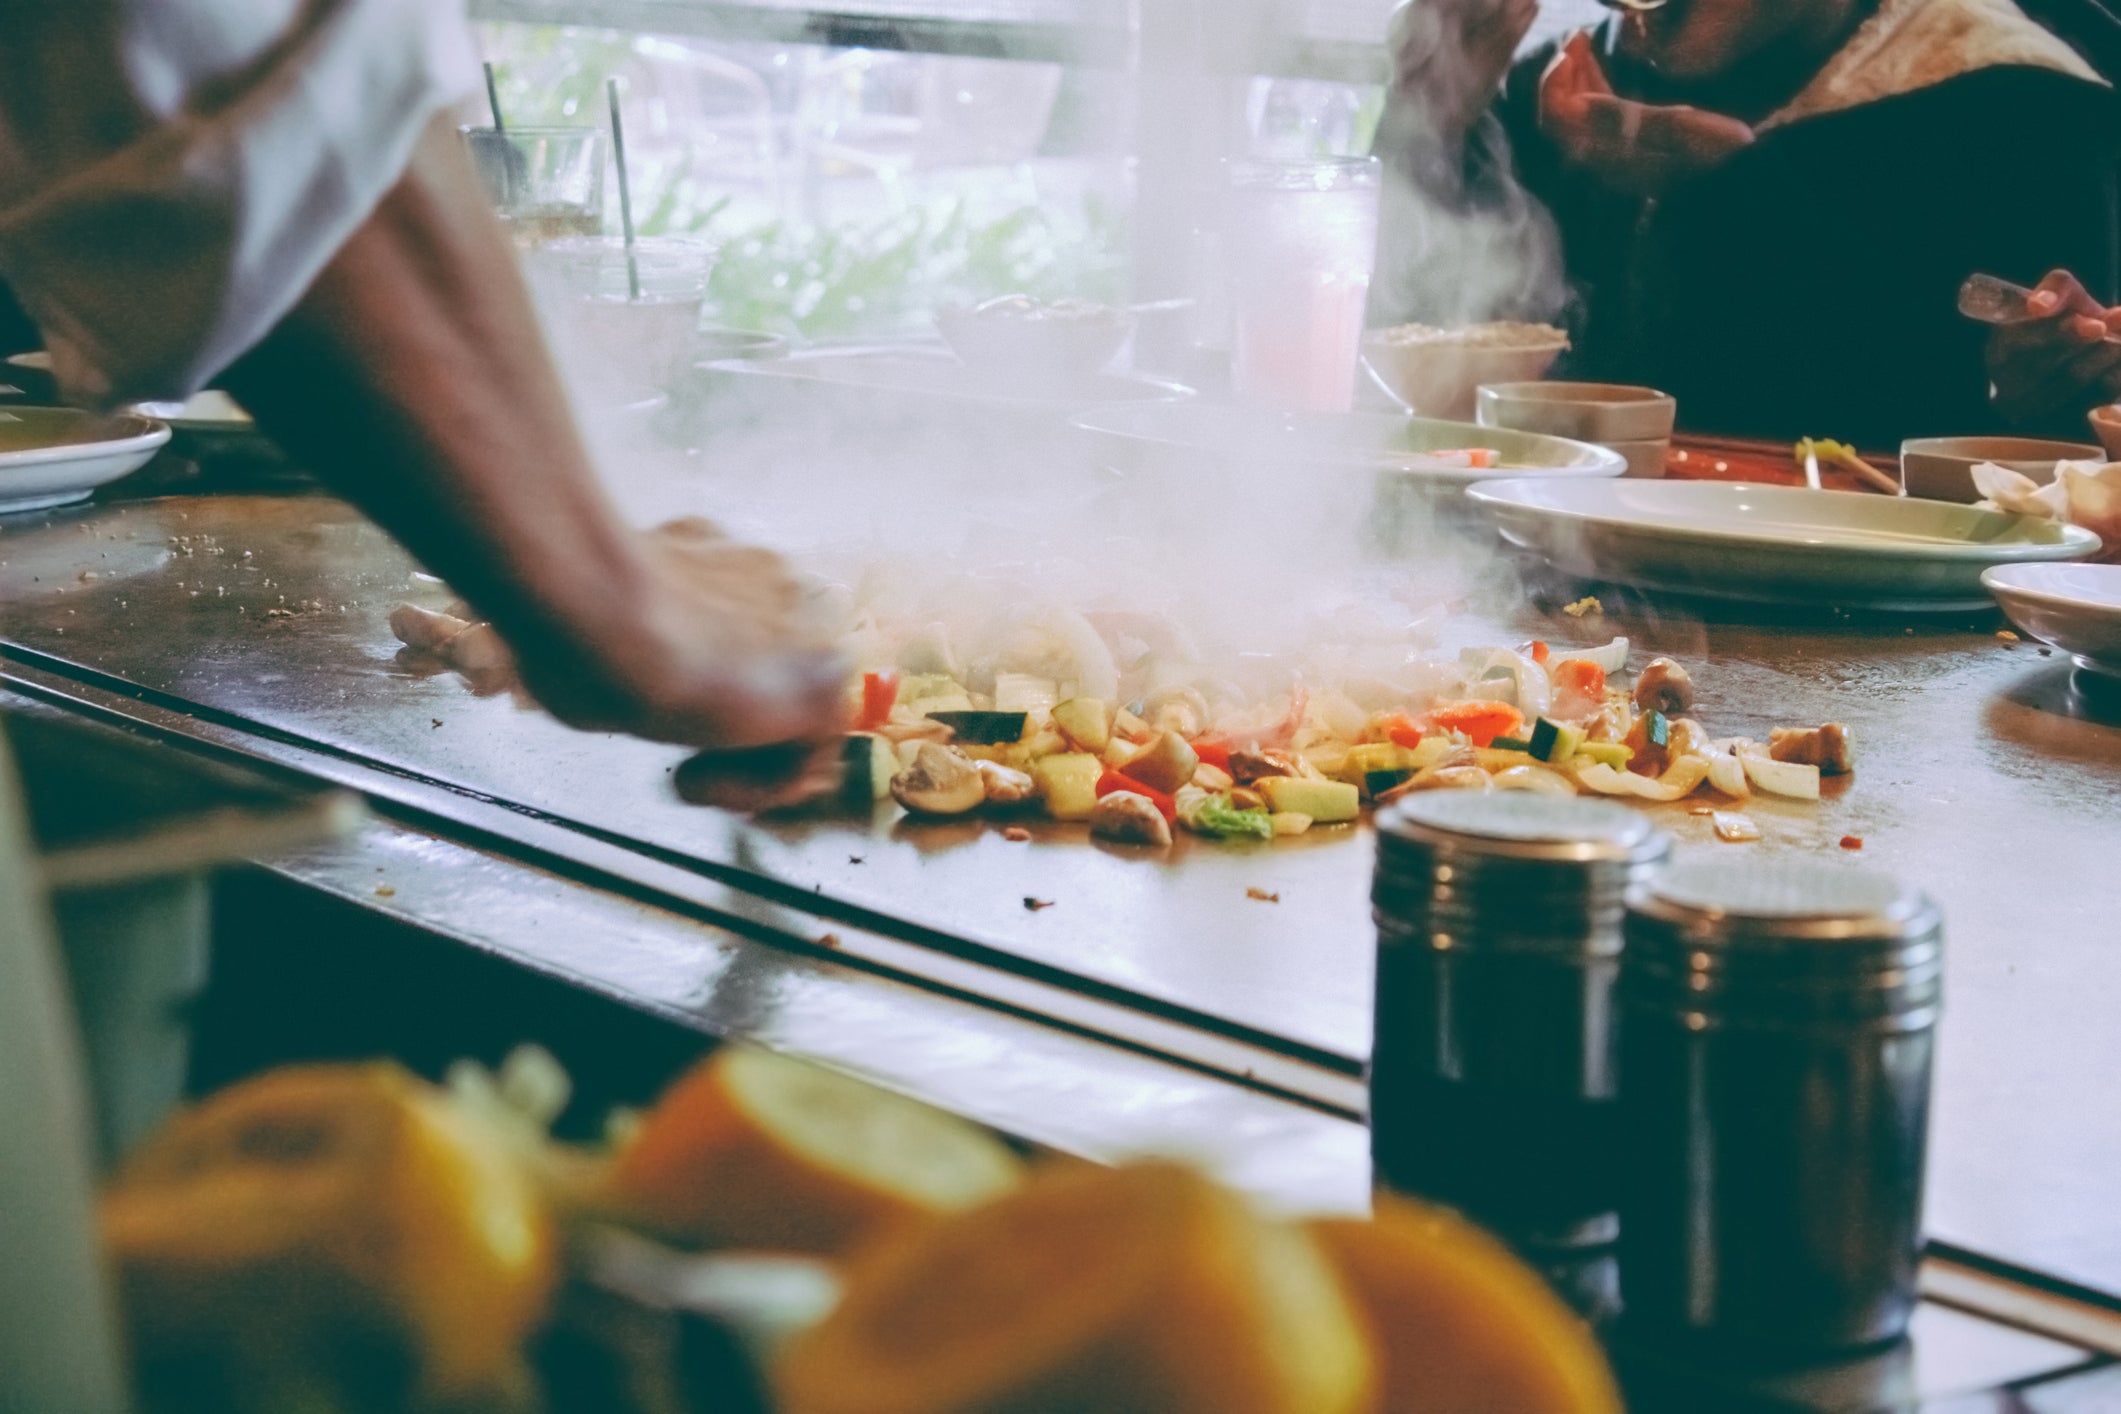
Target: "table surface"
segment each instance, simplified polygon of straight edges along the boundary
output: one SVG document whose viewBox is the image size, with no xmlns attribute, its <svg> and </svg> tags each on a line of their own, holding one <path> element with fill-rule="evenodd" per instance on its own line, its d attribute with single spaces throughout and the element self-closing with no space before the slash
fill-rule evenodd
<svg viewBox="0 0 2121 1414">
<path fill-rule="evenodd" d="M 679 753 L 643 743 L 569 731 L 504 699 L 474 699 L 454 677 L 418 678 L 399 665 L 385 619 L 393 605 L 424 592 L 402 552 L 350 509 L 328 499 L 218 497 L 89 507 L 10 522 L 0 536 L 0 597 L 10 658 L 338 754 L 432 786 L 740 887 L 766 920 L 794 904 L 950 958 L 970 958 L 1156 1021 L 1235 1038 L 1351 1078 L 1369 1048 L 1368 842 L 1357 831 L 1253 848 L 1183 844 L 1165 861 L 1083 841 L 1054 826 L 1028 847 L 974 825 L 823 818 L 754 823 L 677 803 L 665 780 Z M 1796 619 L 1607 598 L 1608 623 L 1591 629 L 1540 608 L 1575 591 L 1532 595 L 1512 622 L 1485 626 L 1496 642 L 1533 636 L 1583 642 L 1615 629 L 1697 667 L 1701 715 L 1715 732 L 1763 735 L 1771 725 L 1844 720 L 1861 742 L 1857 776 L 1819 805 L 1758 801 L 1751 809 L 1768 836 L 1756 846 L 1722 846 L 1682 807 L 1658 812 L 1686 849 L 1845 857 L 1843 837 L 1861 837 L 1861 861 L 1906 877 L 1938 896 L 1950 924 L 1949 1010 L 1942 1037 L 1929 1225 L 1938 1238 L 2112 1293 L 2121 1287 L 2121 1090 L 2106 1081 L 2121 1062 L 2121 946 L 2107 871 L 2121 858 L 2121 708 L 2081 694 L 2064 660 L 1997 637 L 2000 620 L 1862 621 L 1825 612 Z"/>
</svg>

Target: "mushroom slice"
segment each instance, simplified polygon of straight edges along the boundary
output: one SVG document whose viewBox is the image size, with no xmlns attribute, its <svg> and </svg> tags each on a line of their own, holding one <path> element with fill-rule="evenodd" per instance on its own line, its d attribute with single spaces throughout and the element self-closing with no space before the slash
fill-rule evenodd
<svg viewBox="0 0 2121 1414">
<path fill-rule="evenodd" d="M 1168 847 L 1172 842 L 1170 827 L 1155 803 L 1145 796 L 1130 791 L 1114 791 L 1100 798 L 1089 819 L 1090 835 L 1116 842 Z"/>
<path fill-rule="evenodd" d="M 918 814 L 945 816 L 967 813 L 986 800 L 985 779 L 972 761 L 959 752 L 931 741 L 920 743 L 910 764 L 890 781 L 891 794 L 905 809 Z"/>
<path fill-rule="evenodd" d="M 1772 760 L 1812 765 L 1819 768 L 1822 774 L 1846 774 L 1853 770 L 1853 740 L 1849 729 L 1841 723 L 1828 723 L 1813 729 L 1775 728 L 1771 730 L 1768 753 Z"/>
<path fill-rule="evenodd" d="M 1677 717 L 1692 705 L 1694 698 L 1693 684 L 1685 669 L 1669 658 L 1659 657 L 1647 664 L 1637 676 L 1633 693 L 1636 703 L 1645 710 L 1660 711 L 1668 717 Z"/>
</svg>

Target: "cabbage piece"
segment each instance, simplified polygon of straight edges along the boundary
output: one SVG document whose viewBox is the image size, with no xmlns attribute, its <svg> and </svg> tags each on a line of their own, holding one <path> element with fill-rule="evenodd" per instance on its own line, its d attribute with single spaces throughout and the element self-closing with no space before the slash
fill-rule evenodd
<svg viewBox="0 0 2121 1414">
<path fill-rule="evenodd" d="M 1265 810 L 1246 810 L 1235 808 L 1228 794 L 1215 794 L 1200 802 L 1186 821 L 1190 828 L 1204 835 L 1222 839 L 1238 838 L 1271 839 L 1275 833 L 1271 818 Z"/>
</svg>

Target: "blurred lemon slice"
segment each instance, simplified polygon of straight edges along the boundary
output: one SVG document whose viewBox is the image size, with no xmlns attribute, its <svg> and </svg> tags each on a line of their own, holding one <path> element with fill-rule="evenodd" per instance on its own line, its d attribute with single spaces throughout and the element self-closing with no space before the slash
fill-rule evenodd
<svg viewBox="0 0 2121 1414">
<path fill-rule="evenodd" d="M 617 1214 L 671 1236 L 712 1246 L 837 1254 L 904 1223 L 971 1206 L 1011 1189 L 1021 1178 L 1021 1163 L 1005 1145 L 982 1129 L 868 1084 L 762 1050 L 735 1046 L 720 1051 L 672 1085 L 617 1156 L 601 1190 L 602 1201 Z"/>
</svg>

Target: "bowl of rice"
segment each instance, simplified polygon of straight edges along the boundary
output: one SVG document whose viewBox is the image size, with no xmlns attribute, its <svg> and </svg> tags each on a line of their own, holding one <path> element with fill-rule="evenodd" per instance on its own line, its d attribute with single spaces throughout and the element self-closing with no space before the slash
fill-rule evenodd
<svg viewBox="0 0 2121 1414">
<path fill-rule="evenodd" d="M 1378 384 L 1418 415 L 1464 421 L 1473 420 L 1477 387 L 1487 383 L 1526 382 L 1542 378 L 1570 342 L 1564 330 L 1547 324 L 1500 321 L 1452 328 L 1411 324 L 1367 331 L 1361 344 L 1365 366 Z"/>
</svg>

